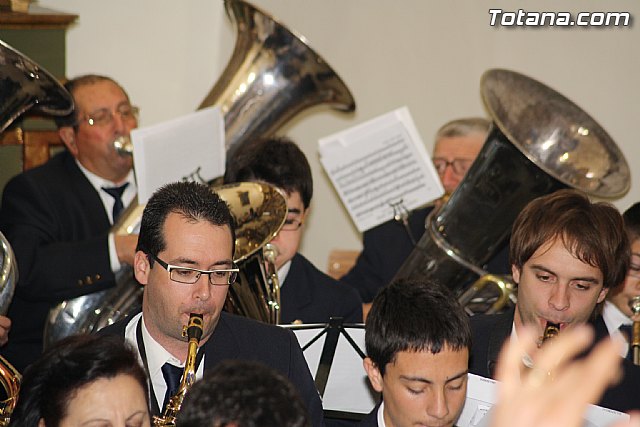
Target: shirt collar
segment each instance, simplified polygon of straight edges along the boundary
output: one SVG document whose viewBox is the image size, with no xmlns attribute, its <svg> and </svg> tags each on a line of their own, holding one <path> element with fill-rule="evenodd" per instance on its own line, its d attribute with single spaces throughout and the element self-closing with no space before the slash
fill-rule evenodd
<svg viewBox="0 0 640 427">
<path fill-rule="evenodd" d="M 123 181 L 119 183 L 115 183 L 109 180 L 103 178 L 95 174 L 87 169 L 76 159 L 76 163 L 80 169 L 87 178 L 94 188 L 99 192 L 102 187 L 113 187 L 123 185 L 126 181 L 131 185 L 135 184 L 135 176 L 133 170 L 130 170 L 126 177 Z"/>
<path fill-rule="evenodd" d="M 283 285 L 290 270 L 292 261 L 288 260 L 277 272 L 280 286 L 281 289 Z"/>
</svg>

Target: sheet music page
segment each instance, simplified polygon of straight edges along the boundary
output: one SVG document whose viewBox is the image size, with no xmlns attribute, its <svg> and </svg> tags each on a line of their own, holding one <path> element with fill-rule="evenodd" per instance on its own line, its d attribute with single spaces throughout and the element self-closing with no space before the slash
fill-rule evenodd
<svg viewBox="0 0 640 427">
<path fill-rule="evenodd" d="M 143 128 L 138 128 L 131 131 L 131 137 L 134 149 L 133 155 L 138 191 L 138 202 L 144 205 L 153 192 L 163 185 L 178 181 L 208 181 L 224 174 L 226 157 L 223 119 L 219 107 L 215 106 L 200 110 L 181 117 Z"/>
<path fill-rule="evenodd" d="M 496 402 L 497 398 L 497 388 L 499 383 L 494 380 L 471 374 L 468 375 L 467 396 L 465 405 L 456 425 L 459 427 L 488 427 L 491 414 L 491 409 Z M 583 427 L 607 427 L 616 421 L 629 419 L 629 415 L 624 413 L 594 405 L 589 405 L 585 413 Z"/>
<path fill-rule="evenodd" d="M 321 162 L 352 219 L 359 231 L 363 232 L 395 217 L 394 207 L 412 210 L 442 196 L 444 191 L 436 171 L 417 130 L 407 107 L 402 107 L 349 129 L 326 137 L 319 140 L 319 150 Z"/>
</svg>

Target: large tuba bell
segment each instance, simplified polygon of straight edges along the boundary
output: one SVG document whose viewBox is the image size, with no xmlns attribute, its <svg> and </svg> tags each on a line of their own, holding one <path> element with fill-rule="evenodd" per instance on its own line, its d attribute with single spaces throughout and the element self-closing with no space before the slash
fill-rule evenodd
<svg viewBox="0 0 640 427">
<path fill-rule="evenodd" d="M 446 203 L 427 219 L 426 232 L 394 278 L 430 278 L 440 282 L 463 297 L 463 302 L 471 301 L 466 289 L 475 279 L 485 274 L 481 267 L 494 255 L 510 233 L 510 229 L 517 216 L 527 203 L 535 198 L 565 187 L 573 187 L 598 198 L 612 198 L 621 196 L 628 190 L 630 183 L 630 172 L 625 158 L 615 143 L 598 123 L 568 99 L 540 82 L 516 72 L 500 69 L 493 69 L 484 73 L 481 80 L 481 95 L 487 109 L 493 120 L 493 127 L 480 153 L 465 177 Z M 498 308 L 484 307 L 481 311 Z"/>
<path fill-rule="evenodd" d="M 226 13 L 234 20 L 237 34 L 235 47 L 231 58 L 221 76 L 198 108 L 219 105 L 224 115 L 227 153 L 227 160 L 243 142 L 254 138 L 271 136 L 285 123 L 306 108 L 325 103 L 339 110 L 350 112 L 355 110 L 355 102 L 348 88 L 323 58 L 307 45 L 303 37 L 297 36 L 266 13 L 243 0 L 225 0 Z"/>
<path fill-rule="evenodd" d="M 30 108 L 34 107 L 44 113 L 54 115 L 65 115 L 70 113 L 74 106 L 72 97 L 57 80 L 37 64 L 2 41 L 0 41 L 0 132 L 4 131 L 13 121 Z M 0 314 L 5 314 L 12 299 L 18 277 L 17 264 L 14 254 L 8 241 L 0 232 Z M 5 393 L 0 402 L 0 427 L 8 425 L 9 419 L 17 401 L 21 378 L 20 374 L 14 368 L 5 358 L 0 357 L 0 383 Z"/>
</svg>

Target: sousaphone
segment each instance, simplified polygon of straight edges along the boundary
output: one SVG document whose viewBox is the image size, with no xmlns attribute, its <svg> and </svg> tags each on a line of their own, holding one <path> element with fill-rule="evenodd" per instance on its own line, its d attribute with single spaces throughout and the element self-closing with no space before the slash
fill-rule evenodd
<svg viewBox="0 0 640 427">
<path fill-rule="evenodd" d="M 481 267 L 491 259 L 510 234 L 511 227 L 519 213 L 530 200 L 562 188 L 571 187 L 598 198 L 617 198 L 626 193 L 630 185 L 630 170 L 622 152 L 603 128 L 585 112 L 564 96 L 540 82 L 517 72 L 501 69 L 492 69 L 484 73 L 481 80 L 481 96 L 493 122 L 493 126 L 483 147 L 463 180 L 445 204 L 436 212 L 428 217 L 425 233 L 394 278 L 432 279 L 444 284 L 461 297 L 464 304 L 473 301 L 475 290 L 471 289 L 473 281 L 487 273 Z M 509 282 L 499 277 L 496 283 L 504 289 L 497 305 L 492 301 L 477 308 L 475 312 L 489 312 L 498 310 L 508 300 Z"/>
</svg>

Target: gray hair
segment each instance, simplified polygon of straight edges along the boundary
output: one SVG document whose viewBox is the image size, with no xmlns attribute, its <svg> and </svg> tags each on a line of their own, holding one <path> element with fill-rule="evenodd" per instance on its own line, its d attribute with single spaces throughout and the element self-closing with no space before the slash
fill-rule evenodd
<svg viewBox="0 0 640 427">
<path fill-rule="evenodd" d="M 453 120 L 448 122 L 438 129 L 435 139 L 436 142 L 441 139 L 446 138 L 466 136 L 475 133 L 488 134 L 492 122 L 484 118 L 476 117 L 471 117 L 469 118 L 465 118 Z"/>
</svg>

